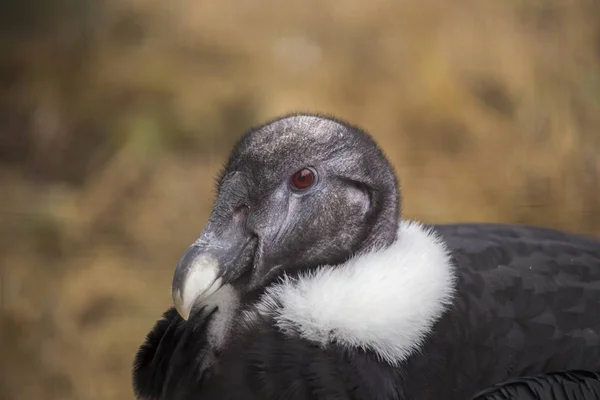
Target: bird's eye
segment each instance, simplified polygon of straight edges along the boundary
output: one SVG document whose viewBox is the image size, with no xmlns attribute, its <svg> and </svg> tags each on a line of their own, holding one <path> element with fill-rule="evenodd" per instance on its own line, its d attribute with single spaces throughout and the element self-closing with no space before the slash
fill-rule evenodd
<svg viewBox="0 0 600 400">
<path fill-rule="evenodd" d="M 291 183 L 294 188 L 298 190 L 305 190 L 312 186 L 315 181 L 315 173 L 312 169 L 304 168 L 292 174 Z"/>
</svg>

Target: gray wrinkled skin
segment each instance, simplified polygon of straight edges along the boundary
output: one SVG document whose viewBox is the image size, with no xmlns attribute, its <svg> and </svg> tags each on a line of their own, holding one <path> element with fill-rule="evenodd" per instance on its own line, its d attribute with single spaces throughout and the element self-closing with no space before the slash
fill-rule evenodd
<svg viewBox="0 0 600 400">
<path fill-rule="evenodd" d="M 373 140 L 362 131 L 331 119 L 303 115 L 299 116 L 287 116 L 251 130 L 236 145 L 218 181 L 220 189 L 210 221 L 210 225 L 222 227 L 245 220 L 246 235 L 257 235 L 257 242 L 249 288 L 258 288 L 285 270 L 291 271 L 301 267 L 305 269 L 327 263 L 333 265 L 343 262 L 349 256 L 372 247 L 390 245 L 395 238 L 400 208 L 397 182 L 390 166 Z M 305 192 L 299 193 L 291 188 L 290 180 L 295 171 L 311 166 L 317 173 L 317 182 Z"/>
</svg>

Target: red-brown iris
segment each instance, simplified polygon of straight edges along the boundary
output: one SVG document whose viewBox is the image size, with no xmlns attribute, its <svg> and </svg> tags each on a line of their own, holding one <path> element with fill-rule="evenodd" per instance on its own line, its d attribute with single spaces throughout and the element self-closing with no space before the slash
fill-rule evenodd
<svg viewBox="0 0 600 400">
<path fill-rule="evenodd" d="M 315 181 L 315 175 L 314 171 L 308 168 L 304 168 L 292 174 L 291 183 L 294 188 L 298 190 L 305 190 L 312 186 Z"/>
</svg>

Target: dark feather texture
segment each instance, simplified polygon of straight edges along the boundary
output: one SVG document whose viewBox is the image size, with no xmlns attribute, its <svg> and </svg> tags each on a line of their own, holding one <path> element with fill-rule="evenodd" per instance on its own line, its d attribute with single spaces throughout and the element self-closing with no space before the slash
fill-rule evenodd
<svg viewBox="0 0 600 400">
<path fill-rule="evenodd" d="M 508 381 L 485 390 L 475 396 L 472 400 L 595 400 L 600 399 L 600 374 L 587 371 L 574 370 L 576 371 L 565 371 L 515 379 Z"/>
</svg>

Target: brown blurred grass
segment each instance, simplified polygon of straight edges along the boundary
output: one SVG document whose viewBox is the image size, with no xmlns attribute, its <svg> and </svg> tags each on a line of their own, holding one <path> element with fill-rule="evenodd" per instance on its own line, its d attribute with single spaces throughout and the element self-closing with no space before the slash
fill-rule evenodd
<svg viewBox="0 0 600 400">
<path fill-rule="evenodd" d="M 42 0 L 30 20 L 23 8 L 13 12 L 22 19 L 4 27 L 0 65 L 0 294 L 3 307 L 0 313 L 0 399 L 131 399 L 130 366 L 135 349 L 169 302 L 170 275 L 181 252 L 199 233 L 211 207 L 213 178 L 233 141 L 249 126 L 281 113 L 299 110 L 328 112 L 366 127 L 376 136 L 398 169 L 403 188 L 405 216 L 430 221 L 491 221 L 528 223 L 600 236 L 600 6 L 588 1 L 524 0 L 496 1 L 465 0 L 451 4 L 440 0 L 363 2 L 355 0 L 285 2 L 228 0 L 219 2 L 137 0 L 96 2 L 63 0 L 52 3 Z"/>
</svg>

